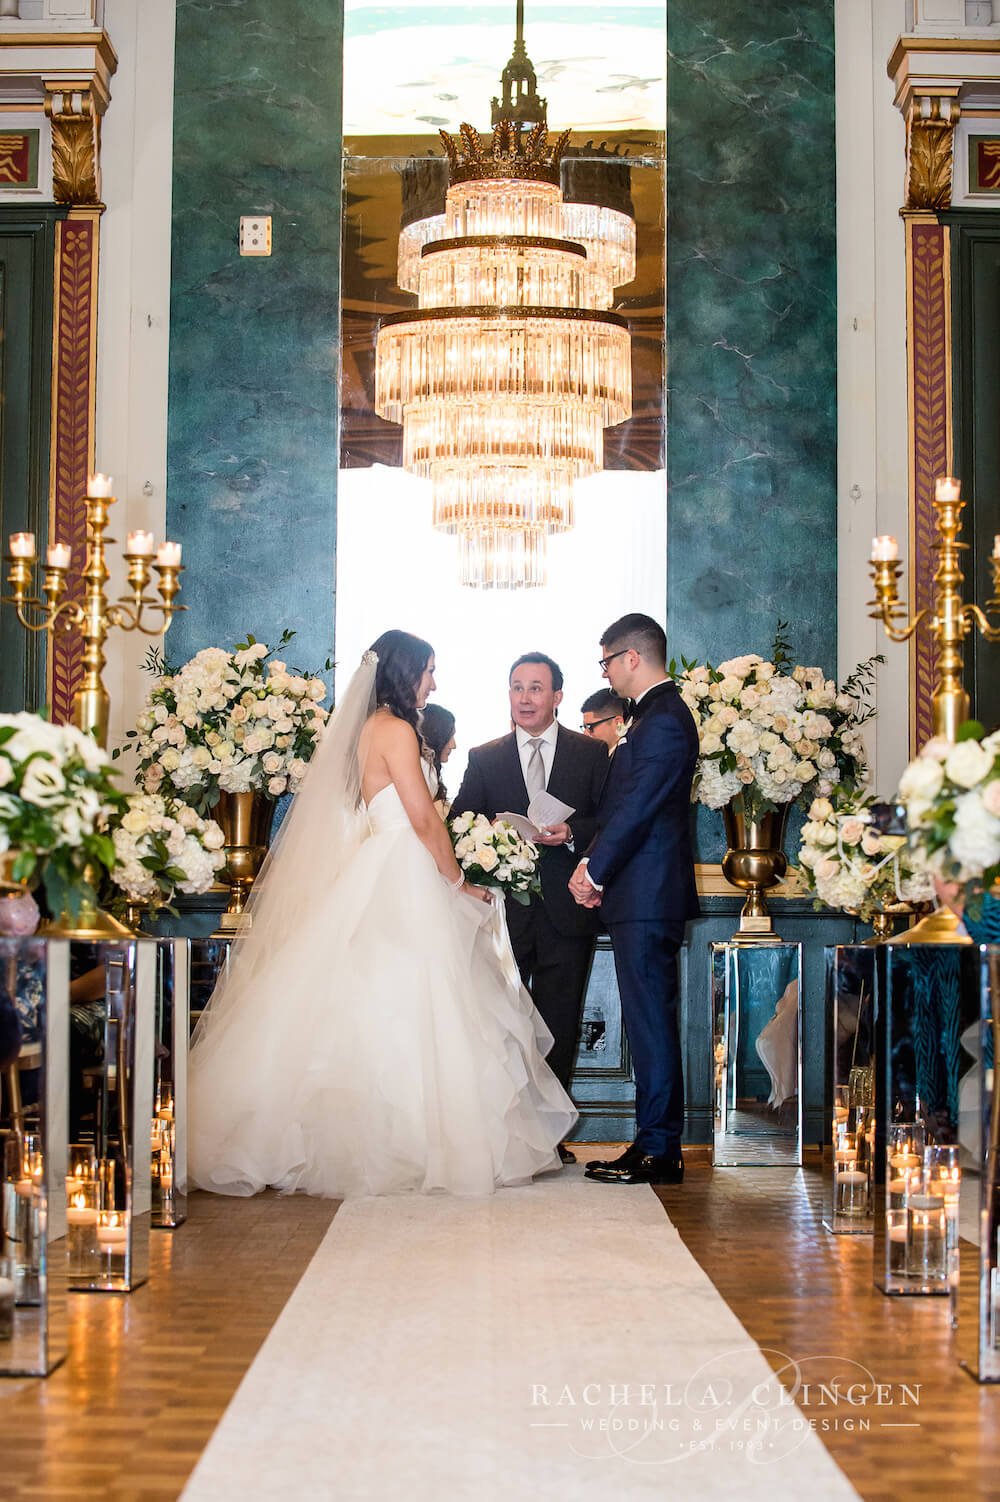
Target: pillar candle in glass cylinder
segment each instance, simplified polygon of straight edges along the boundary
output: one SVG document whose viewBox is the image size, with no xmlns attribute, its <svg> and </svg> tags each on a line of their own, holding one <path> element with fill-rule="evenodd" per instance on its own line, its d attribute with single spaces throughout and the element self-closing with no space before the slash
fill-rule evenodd
<svg viewBox="0 0 1000 1502">
<path fill-rule="evenodd" d="M 838 1133 L 834 1164 L 834 1213 L 840 1215 L 859 1216 L 867 1213 L 869 1177 L 864 1161 L 864 1147 L 858 1143 L 858 1133 L 842 1130 Z"/>
<path fill-rule="evenodd" d="M 907 1195 L 907 1214 L 906 1271 L 908 1276 L 929 1283 L 946 1282 L 948 1274 L 946 1216 L 941 1198 L 922 1191 Z"/>
</svg>

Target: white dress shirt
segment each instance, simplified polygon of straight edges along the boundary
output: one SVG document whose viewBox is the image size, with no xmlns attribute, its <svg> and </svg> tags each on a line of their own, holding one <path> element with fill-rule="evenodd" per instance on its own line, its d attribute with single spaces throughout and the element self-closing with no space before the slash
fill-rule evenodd
<svg viewBox="0 0 1000 1502">
<path fill-rule="evenodd" d="M 544 769 L 546 788 L 550 777 L 555 753 L 558 731 L 558 723 L 554 721 L 536 737 L 519 725 L 515 727 L 515 734 L 522 772 L 527 783 L 527 774 L 528 764 L 532 754 L 531 739 L 539 739 L 543 742 L 539 749 Z"/>
</svg>

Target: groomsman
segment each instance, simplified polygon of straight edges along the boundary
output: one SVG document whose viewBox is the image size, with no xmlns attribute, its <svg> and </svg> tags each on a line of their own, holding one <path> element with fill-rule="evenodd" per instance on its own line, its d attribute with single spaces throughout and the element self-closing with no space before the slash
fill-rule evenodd
<svg viewBox="0 0 1000 1502">
<path fill-rule="evenodd" d="M 623 731 L 626 709 L 625 701 L 609 689 L 601 689 L 588 697 L 581 706 L 583 732 L 603 741 L 608 749 L 609 755 L 613 752 Z"/>
<path fill-rule="evenodd" d="M 508 900 L 507 917 L 514 954 L 523 980 L 555 1041 L 547 1061 L 565 1089 L 569 1087 L 598 919 L 597 913 L 575 903 L 567 887 L 573 868 L 596 832 L 598 802 L 609 765 L 605 745 L 557 724 L 556 714 L 563 695 L 563 675 L 557 663 L 543 652 L 531 652 L 517 658 L 509 673 L 509 701 L 513 732 L 470 751 L 465 778 L 452 806 L 452 813 L 479 812 L 492 819 L 502 812 L 524 814 L 535 792 L 545 789 L 575 810 L 567 822 L 554 825 L 543 838 L 539 869 L 542 893 L 527 907 Z M 561 1149 L 565 1161 L 573 1156 Z"/>
<path fill-rule="evenodd" d="M 648 616 L 630 613 L 612 624 L 602 636 L 600 666 L 614 693 L 629 699 L 631 721 L 612 758 L 600 806 L 598 832 L 573 874 L 569 888 L 582 907 L 598 907 L 612 939 L 624 1023 L 632 1055 L 636 1089 L 637 1138 L 618 1160 L 590 1163 L 586 1175 L 598 1181 L 624 1183 L 681 1183 L 683 1176 L 681 1140 L 684 1118 L 682 1059 L 678 1020 L 677 954 L 684 937 L 685 921 L 699 915 L 690 832 L 690 796 L 698 749 L 698 732 L 693 718 L 666 671 L 666 639 L 662 628 Z"/>
</svg>

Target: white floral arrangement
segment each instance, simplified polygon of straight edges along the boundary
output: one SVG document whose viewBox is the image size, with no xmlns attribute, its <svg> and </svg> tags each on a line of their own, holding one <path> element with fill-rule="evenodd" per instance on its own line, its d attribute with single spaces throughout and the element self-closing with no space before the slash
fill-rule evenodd
<svg viewBox="0 0 1000 1502">
<path fill-rule="evenodd" d="M 155 908 L 170 904 L 176 892 L 199 895 L 211 888 L 217 871 L 225 864 L 225 835 L 216 821 L 202 818 L 188 804 L 172 804 L 160 794 L 134 793 L 127 797 L 127 809 L 111 831 L 116 861 L 111 874 L 113 882 L 133 901 L 145 901 Z"/>
<path fill-rule="evenodd" d="M 328 712 L 321 704 L 328 690 L 320 677 L 308 677 L 271 658 L 269 647 L 250 636 L 235 649 L 205 648 L 175 673 L 163 673 L 150 695 L 133 731 L 127 733 L 139 757 L 139 782 L 147 793 L 159 793 L 206 813 L 218 802 L 218 794 L 259 791 L 272 800 L 298 790 L 323 731 Z M 285 646 L 293 633 L 284 633 L 279 646 Z"/>
<path fill-rule="evenodd" d="M 717 665 L 684 663 L 682 672 L 670 668 L 699 729 L 699 754 L 692 797 L 711 808 L 721 809 L 740 793 L 756 813 L 812 795 L 829 797 L 836 788 L 853 791 L 863 784 L 867 767 L 860 725 L 873 713 L 864 705 L 877 659 L 860 664 L 841 689 L 817 667 L 789 666 L 780 625 L 772 662 L 750 653 Z"/>
<path fill-rule="evenodd" d="M 823 905 L 853 913 L 869 924 L 877 912 L 910 907 L 934 900 L 933 878 L 909 849 L 904 835 L 883 834 L 873 826 L 871 807 L 873 796 L 861 794 L 833 802 L 824 795 L 813 800 L 802 828 L 798 867 L 788 874 L 806 890 L 814 892 Z"/>
<path fill-rule="evenodd" d="M 463 871 L 470 881 L 479 886 L 496 888 L 522 905 L 529 905 L 531 894 L 540 892 L 540 883 L 537 871 L 539 852 L 537 847 L 523 837 L 510 825 L 499 818 L 491 823 L 483 814 L 464 813 L 451 820 L 449 827 L 456 856 Z"/>
<path fill-rule="evenodd" d="M 77 912 L 82 895 L 94 896 L 83 875 L 86 867 L 110 869 L 114 861 L 113 845 L 104 828 L 125 800 L 112 781 L 115 775 L 109 757 L 92 736 L 68 725 L 54 725 L 32 713 L 0 714 L 0 852 L 17 851 L 12 870 L 13 881 L 43 881 L 52 913 Z"/>
<path fill-rule="evenodd" d="M 916 854 L 941 881 L 965 884 L 967 898 L 973 901 L 1000 878 L 1000 730 L 986 736 L 983 726 L 972 720 L 960 728 L 955 744 L 939 736 L 929 741 L 902 774 L 896 798 L 905 808 L 908 837 Z"/>
</svg>

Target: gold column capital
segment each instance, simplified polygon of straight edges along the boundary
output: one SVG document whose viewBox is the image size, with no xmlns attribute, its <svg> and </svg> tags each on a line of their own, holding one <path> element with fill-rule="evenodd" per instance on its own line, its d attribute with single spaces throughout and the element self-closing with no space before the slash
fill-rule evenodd
<svg viewBox="0 0 1000 1502">
<path fill-rule="evenodd" d="M 61 80 L 57 83 L 46 82 L 45 111 L 52 124 L 53 188 L 55 202 L 73 205 L 90 205 L 103 208 L 100 198 L 100 141 L 101 119 L 107 104 L 107 97 L 88 80 L 70 81 Z"/>
<path fill-rule="evenodd" d="M 906 113 L 907 141 L 906 210 L 935 212 L 949 208 L 951 204 L 954 130 L 959 118 L 960 108 L 956 91 L 927 93 L 914 91 L 910 96 Z"/>
</svg>

